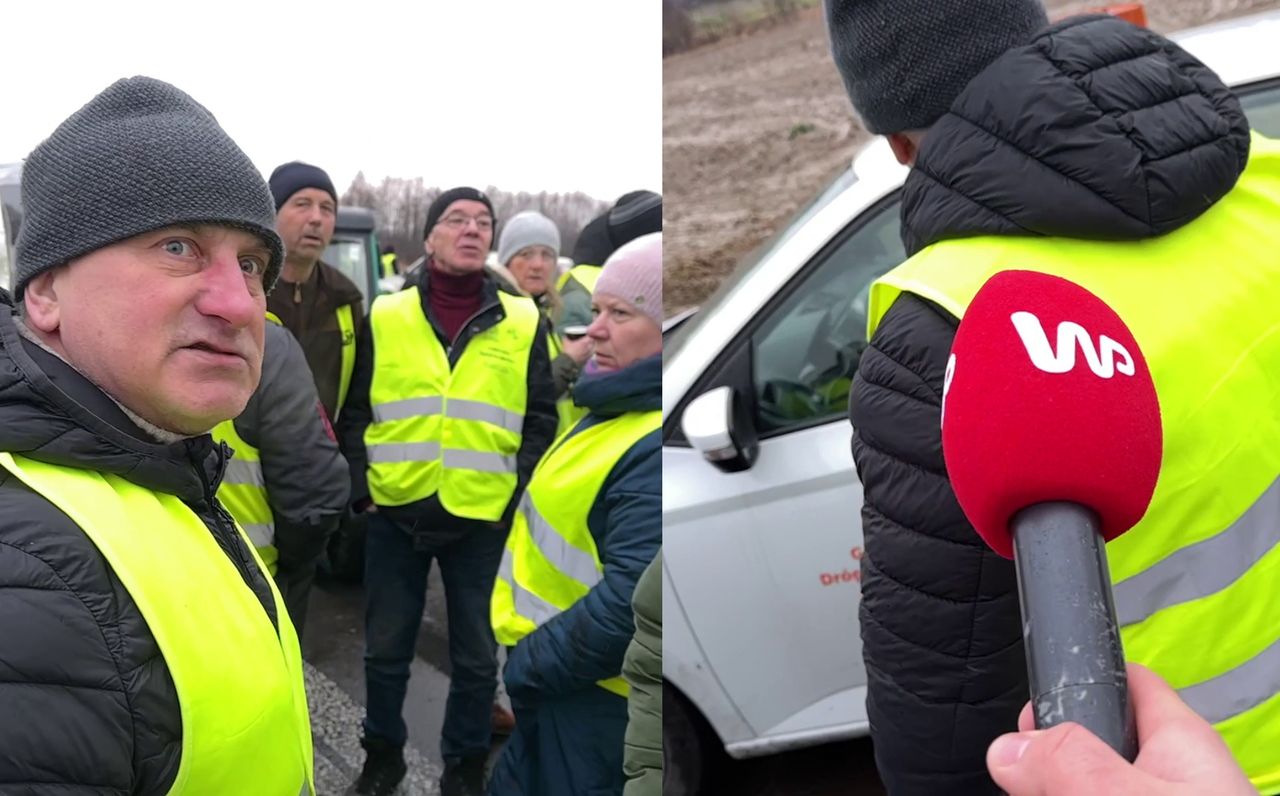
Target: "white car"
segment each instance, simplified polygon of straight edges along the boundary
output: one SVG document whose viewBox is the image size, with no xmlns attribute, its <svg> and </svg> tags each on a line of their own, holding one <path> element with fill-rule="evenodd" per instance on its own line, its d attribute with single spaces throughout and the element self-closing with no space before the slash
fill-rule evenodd
<svg viewBox="0 0 1280 796">
<path fill-rule="evenodd" d="M 848 386 L 865 343 L 869 283 L 905 258 L 899 234 L 899 195 L 907 170 L 896 162 L 883 138 L 875 141 L 755 258 L 744 263 L 696 313 L 668 326 L 663 376 L 664 616 L 664 730 L 668 783 L 672 793 L 696 793 L 703 763 L 719 744 L 737 759 L 863 735 L 868 731 L 858 616 L 862 491 L 853 467 L 846 410 Z M 1173 37 L 1235 87 L 1255 130 L 1280 138 L 1280 11 L 1182 32 Z"/>
</svg>

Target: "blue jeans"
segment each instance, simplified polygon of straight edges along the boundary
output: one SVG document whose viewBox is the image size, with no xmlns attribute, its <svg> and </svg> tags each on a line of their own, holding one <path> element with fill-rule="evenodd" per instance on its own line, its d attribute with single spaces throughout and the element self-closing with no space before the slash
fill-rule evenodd
<svg viewBox="0 0 1280 796">
<path fill-rule="evenodd" d="M 444 759 L 488 755 L 491 739 L 491 712 L 497 684 L 497 646 L 490 622 L 490 598 L 506 539 L 506 530 L 477 530 L 436 549 L 416 550 L 412 535 L 379 513 L 369 518 L 365 563 L 366 607 L 366 643 L 365 661 L 367 708 L 363 726 L 365 738 L 375 738 L 403 746 L 408 733 L 402 715 L 410 669 L 425 604 L 428 572 L 434 559 L 439 565 L 446 595 L 449 652 L 452 671 L 441 739 L 441 752 Z"/>
</svg>

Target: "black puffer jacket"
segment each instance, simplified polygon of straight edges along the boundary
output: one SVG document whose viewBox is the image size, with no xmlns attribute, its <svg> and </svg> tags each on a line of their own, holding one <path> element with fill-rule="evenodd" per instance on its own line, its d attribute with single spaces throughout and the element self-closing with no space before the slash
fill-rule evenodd
<svg viewBox="0 0 1280 796">
<path fill-rule="evenodd" d="M 1156 236 L 1192 222 L 1233 187 L 1247 160 L 1250 133 L 1238 102 L 1212 73 L 1165 38 L 1108 17 L 1075 19 L 1050 28 L 1026 47 L 1011 51 L 972 81 L 949 113 L 930 130 L 904 190 L 903 233 L 909 254 L 948 238 L 990 234 L 1067 236 L 1103 240 L 1128 240 Z M 941 449 L 939 409 L 944 370 L 958 320 L 939 307 L 908 293 L 890 308 L 862 358 L 850 399 L 854 458 L 864 487 L 861 628 L 869 684 L 868 707 L 879 770 L 891 793 L 942 796 L 999 792 L 986 774 L 984 754 L 993 737 L 1015 728 L 1018 712 L 1028 697 L 1013 565 L 988 550 L 965 520 L 948 482 Z"/>
<path fill-rule="evenodd" d="M 71 519 L 5 470 L 0 468 L 0 792 L 7 796 L 167 794 L 177 773 L 182 749 L 182 722 L 174 683 L 156 642 L 138 608 L 93 543 Z M 203 520 L 221 547 L 238 566 L 274 623 L 276 615 L 269 587 L 229 517 L 212 499 L 225 464 L 225 452 L 206 435 L 166 446 L 150 440 L 107 396 L 63 361 L 18 336 L 9 295 L 0 290 L 0 449 L 41 461 L 113 473 L 146 488 L 177 496 Z"/>
</svg>

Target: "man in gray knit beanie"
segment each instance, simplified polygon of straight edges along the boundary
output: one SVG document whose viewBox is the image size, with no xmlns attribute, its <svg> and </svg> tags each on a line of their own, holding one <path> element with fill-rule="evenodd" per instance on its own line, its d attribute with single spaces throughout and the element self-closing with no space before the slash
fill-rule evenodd
<svg viewBox="0 0 1280 796">
<path fill-rule="evenodd" d="M 299 552 L 285 536 L 305 516 L 279 513 L 282 503 L 260 490 L 268 457 L 263 435 L 229 430 L 237 455 L 207 432 L 244 412 L 262 377 L 267 289 L 281 266 L 282 243 L 273 230 L 274 206 L 262 176 L 206 109 L 171 85 L 144 76 L 116 81 L 65 120 L 28 156 L 20 184 L 26 216 L 16 239 L 15 294 L 0 289 L 0 598 L 0 705 L 24 707 L 24 722 L 0 721 L 0 783 L 52 783 L 74 792 L 314 794 L 312 751 L 298 638 L 260 549 L 278 549 L 281 575 Z M 308 388 L 297 403 L 274 391 L 261 397 L 263 424 L 275 409 L 293 416 L 296 429 L 310 410 L 311 436 L 287 435 L 289 451 L 325 446 L 334 512 L 346 511 L 347 468 L 325 426 L 301 356 L 287 331 L 273 329 L 272 383 Z M 264 516 L 239 526 L 228 513 L 222 484 L 240 485 L 241 502 L 260 501 Z M 314 473 L 294 465 L 296 477 L 316 486 Z M 263 456 L 243 456 L 252 444 Z"/>
<path fill-rule="evenodd" d="M 263 176 L 205 108 L 174 86 L 145 76 L 118 80 L 65 120 L 25 161 L 21 190 L 25 217 L 15 244 L 14 296 L 21 304 L 23 328 L 86 376 L 144 424 L 165 434 L 196 435 L 239 413 L 260 380 L 266 295 L 282 266 L 283 246 L 274 229 L 274 203 Z"/>
<path fill-rule="evenodd" d="M 826 18 L 833 56 L 853 105 L 869 132 L 886 136 L 896 156 L 905 165 L 912 164 L 924 131 L 942 116 L 972 78 L 1009 49 L 1026 43 L 1048 22 L 1041 0 L 825 0 Z"/>
</svg>

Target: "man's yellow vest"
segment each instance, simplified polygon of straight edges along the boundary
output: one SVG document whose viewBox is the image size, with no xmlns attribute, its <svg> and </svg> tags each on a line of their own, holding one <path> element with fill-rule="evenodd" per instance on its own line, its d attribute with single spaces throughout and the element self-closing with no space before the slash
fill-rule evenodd
<svg viewBox="0 0 1280 796">
<path fill-rule="evenodd" d="M 593 293 L 603 267 L 598 265 L 581 264 L 573 267 L 558 278 L 557 283 L 557 289 L 563 292 L 565 286 L 571 278 L 577 281 L 586 289 L 588 295 Z"/>
<path fill-rule="evenodd" d="M 387 253 L 380 256 L 380 260 L 382 271 L 382 277 L 386 278 L 396 275 L 396 271 L 395 264 L 397 259 L 397 255 L 393 253 Z"/>
<path fill-rule="evenodd" d="M 336 408 L 334 413 L 335 417 L 329 419 L 335 422 L 347 397 L 354 368 L 356 343 L 352 305 L 348 304 L 340 307 L 336 310 L 336 316 L 341 334 L 341 369 Z"/>
<path fill-rule="evenodd" d="M 274 544 L 274 516 L 270 506 L 258 449 L 248 444 L 237 432 L 232 419 L 218 424 L 210 433 L 215 442 L 225 442 L 234 452 L 229 460 L 217 493 L 218 499 L 246 533 L 272 576 L 277 573 L 278 551 Z M 266 312 L 266 320 L 271 323 L 283 325 L 274 313 Z M 350 306 L 346 310 L 350 318 Z"/>
<path fill-rule="evenodd" d="M 161 651 L 176 688 L 182 719 L 182 757 L 170 795 L 251 794 L 278 796 L 314 795 L 312 745 L 298 640 L 280 596 L 269 577 L 279 628 L 278 635 L 260 602 L 199 517 L 175 496 L 147 490 L 115 475 L 49 464 L 0 452 L 0 465 L 72 518 L 95 544 L 138 606 Z"/>
<path fill-rule="evenodd" d="M 1280 143 L 1254 135 L 1249 165 L 1232 192 L 1193 223 L 1163 237 L 1135 242 L 1097 242 L 1047 238 L 982 237 L 941 242 L 925 249 L 871 287 L 869 334 L 903 291 L 920 295 L 961 318 L 977 290 L 995 273 L 1018 268 L 1055 275 L 1077 282 L 1109 304 L 1129 326 L 1150 367 L 1160 402 L 1164 443 L 1163 462 L 1152 504 L 1138 525 L 1106 546 L 1125 655 L 1161 674 L 1197 712 L 1215 726 L 1257 788 L 1264 793 L 1280 793 L 1280 531 L 1280 229 Z"/>
<path fill-rule="evenodd" d="M 375 299 L 370 317 L 375 354 L 370 400 L 373 420 L 364 433 L 369 462 L 368 485 L 375 504 L 390 506 L 407 505 L 438 493 L 442 506 L 454 516 L 491 522 L 499 520 L 514 494 L 517 481 L 517 462 L 527 405 L 528 364 L 536 334 L 540 333 L 540 313 L 531 298 L 498 293 L 506 316 L 500 323 L 471 337 L 454 367 L 450 368 L 449 355 L 424 315 L 417 286 Z"/>
<path fill-rule="evenodd" d="M 491 618 L 496 640 L 509 647 L 584 597 L 602 578 L 603 566 L 587 517 L 604 483 L 619 460 L 642 438 L 662 426 L 660 411 L 626 413 L 559 439 L 540 461 L 522 497 L 506 545 L 491 599 Z M 598 682 L 600 686 L 625 698 L 630 690 L 621 675 Z"/>
<path fill-rule="evenodd" d="M 233 451 L 217 493 L 218 499 L 244 530 L 272 576 L 277 573 L 278 551 L 274 544 L 274 517 L 269 502 L 258 449 L 245 442 L 236 431 L 233 419 L 222 422 L 210 432 L 215 442 L 225 442 Z"/>
</svg>

